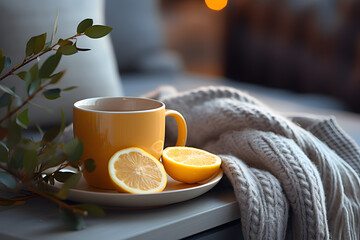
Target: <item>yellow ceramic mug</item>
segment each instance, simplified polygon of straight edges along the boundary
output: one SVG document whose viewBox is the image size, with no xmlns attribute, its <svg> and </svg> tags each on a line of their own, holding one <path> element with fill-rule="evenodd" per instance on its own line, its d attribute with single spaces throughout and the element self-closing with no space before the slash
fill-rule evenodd
<svg viewBox="0 0 360 240">
<path fill-rule="evenodd" d="M 173 110 L 165 110 L 165 106 L 162 102 L 150 99 L 142 98 L 118 97 L 104 97 L 100 98 L 93 98 L 81 100 L 74 104 L 73 112 L 74 136 L 83 142 L 83 153 L 81 157 L 81 161 L 91 158 L 95 160 L 96 168 L 93 172 L 88 172 L 83 168 L 83 174 L 88 184 L 95 187 L 106 189 L 114 189 L 108 174 L 108 162 L 111 156 L 116 152 L 122 149 L 130 147 L 138 147 L 153 155 L 155 158 L 160 159 L 163 150 L 165 134 L 165 117 L 170 116 L 174 117 L 178 126 L 178 137 L 176 145 L 184 146 L 186 142 L 187 134 L 186 122 L 181 114 Z"/>
</svg>

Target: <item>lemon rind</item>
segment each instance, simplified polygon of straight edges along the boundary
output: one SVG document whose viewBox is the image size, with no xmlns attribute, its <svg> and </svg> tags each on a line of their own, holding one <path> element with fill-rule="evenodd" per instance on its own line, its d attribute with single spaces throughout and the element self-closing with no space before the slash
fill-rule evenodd
<svg viewBox="0 0 360 240">
<path fill-rule="evenodd" d="M 215 167 L 221 165 L 222 161 L 221 158 L 214 154 L 201 149 L 199 149 L 191 147 L 167 147 L 163 152 L 162 158 L 166 160 L 164 161 L 171 161 L 171 162 L 185 166 L 190 166 L 196 168 L 210 168 Z M 215 158 L 216 160 L 217 161 L 213 164 L 207 165 L 195 165 L 187 164 L 173 160 L 172 158 L 168 156 L 168 152 L 172 149 L 176 149 L 174 148 L 181 149 L 193 149 L 196 151 L 202 152 Z"/>
</svg>

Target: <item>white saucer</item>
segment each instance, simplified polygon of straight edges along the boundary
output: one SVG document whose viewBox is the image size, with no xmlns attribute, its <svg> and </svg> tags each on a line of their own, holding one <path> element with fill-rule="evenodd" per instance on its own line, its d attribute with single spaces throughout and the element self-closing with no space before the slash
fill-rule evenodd
<svg viewBox="0 0 360 240">
<path fill-rule="evenodd" d="M 168 176 L 168 182 L 166 187 L 161 193 L 143 194 L 137 194 L 121 193 L 111 190 L 98 189 L 88 185 L 83 177 L 76 186 L 68 191 L 68 200 L 84 203 L 90 203 L 105 206 L 128 207 L 153 207 L 167 205 L 184 201 L 197 197 L 205 193 L 215 186 L 221 179 L 223 175 L 222 169 L 220 169 L 212 178 L 196 184 L 187 184 L 176 181 Z M 59 182 L 55 182 L 55 185 L 50 187 L 57 189 L 61 189 L 62 183 Z"/>
</svg>

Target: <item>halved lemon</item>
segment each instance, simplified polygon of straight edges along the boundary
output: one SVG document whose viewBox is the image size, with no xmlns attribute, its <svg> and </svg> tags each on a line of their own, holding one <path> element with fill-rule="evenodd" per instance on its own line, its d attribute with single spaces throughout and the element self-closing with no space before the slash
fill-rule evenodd
<svg viewBox="0 0 360 240">
<path fill-rule="evenodd" d="M 203 150 L 195 148 L 189 147 L 167 147 L 163 152 L 162 157 L 162 161 L 166 171 L 169 176 L 178 181 L 186 183 L 194 183 L 202 181 L 207 179 L 214 175 L 220 167 L 221 163 L 221 159 L 217 156 L 213 154 Z"/>
<path fill-rule="evenodd" d="M 145 193 L 152 193 L 161 192 L 165 188 L 167 181 L 166 173 L 162 164 L 154 157 L 140 148 L 133 147 L 121 150 L 115 153 L 109 160 L 108 169 L 110 178 L 117 189 L 124 192 L 140 194 Z"/>
</svg>

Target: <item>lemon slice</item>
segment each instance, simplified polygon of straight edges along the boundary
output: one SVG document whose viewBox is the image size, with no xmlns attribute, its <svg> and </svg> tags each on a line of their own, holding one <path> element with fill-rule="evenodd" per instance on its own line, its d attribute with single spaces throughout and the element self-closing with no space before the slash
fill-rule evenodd
<svg viewBox="0 0 360 240">
<path fill-rule="evenodd" d="M 138 194 L 147 193 L 152 193 L 161 192 L 165 188 L 167 181 L 166 173 L 162 164 L 154 157 L 140 148 L 133 147 L 121 150 L 117 152 L 110 158 L 108 167 L 110 178 L 115 186 L 119 191 Z"/>
<path fill-rule="evenodd" d="M 163 152 L 162 158 L 163 164 L 168 175 L 174 179 L 181 182 L 188 183 L 194 183 L 202 181 L 207 179 L 214 175 L 220 167 L 221 163 L 221 159 L 217 156 L 213 154 L 203 150 L 195 148 L 187 147 L 167 147 Z"/>
</svg>

